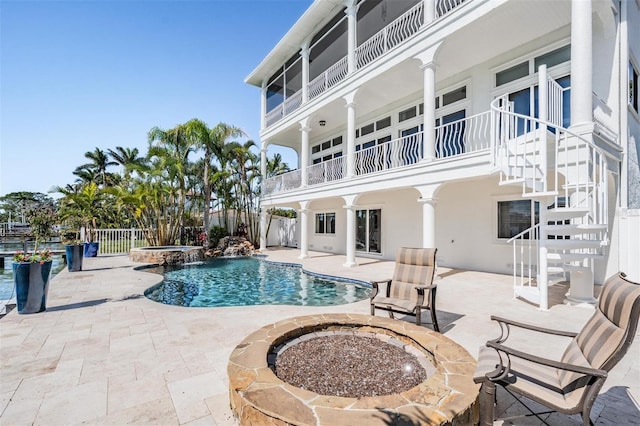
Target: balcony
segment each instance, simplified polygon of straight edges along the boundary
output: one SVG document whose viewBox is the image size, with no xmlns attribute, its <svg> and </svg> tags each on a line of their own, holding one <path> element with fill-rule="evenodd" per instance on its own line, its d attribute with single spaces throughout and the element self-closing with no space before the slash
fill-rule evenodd
<svg viewBox="0 0 640 426">
<path fill-rule="evenodd" d="M 353 166 L 353 176 L 360 176 L 371 175 L 408 167 L 420 163 L 424 158 L 425 153 L 424 134 L 420 132 L 373 146 L 354 153 Z M 435 127 L 435 155 L 438 160 L 451 160 L 469 153 L 480 151 L 490 147 L 490 136 L 491 132 L 490 117 L 489 111 Z M 303 188 L 303 173 L 305 174 L 307 187 L 323 184 L 333 183 L 349 179 L 347 172 L 348 167 L 347 157 L 343 156 L 324 162 L 308 166 L 301 170 L 296 170 L 264 180 L 262 187 L 262 196 L 292 191 Z"/>
<path fill-rule="evenodd" d="M 355 53 L 355 64 L 356 70 L 364 69 L 380 57 L 410 38 L 420 30 L 424 23 L 424 2 L 419 2 L 409 10 L 357 47 Z M 307 84 L 308 100 L 310 101 L 318 97 L 348 77 L 348 59 L 346 55 Z M 287 97 L 281 103 L 265 114 L 265 126 L 269 127 L 295 111 L 303 104 L 302 89 Z M 450 13 L 466 0 L 435 0 L 434 22 Z"/>
</svg>

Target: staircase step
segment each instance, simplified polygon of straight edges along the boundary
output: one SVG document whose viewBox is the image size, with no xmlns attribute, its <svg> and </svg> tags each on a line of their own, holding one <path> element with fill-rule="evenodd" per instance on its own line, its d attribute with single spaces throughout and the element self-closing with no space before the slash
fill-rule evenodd
<svg viewBox="0 0 640 426">
<path fill-rule="evenodd" d="M 597 249 L 602 247 L 606 245 L 602 240 L 583 240 L 573 238 L 575 239 L 555 239 L 547 240 L 546 245 L 548 249 L 561 249 L 565 250 L 570 249 Z"/>
<path fill-rule="evenodd" d="M 549 209 L 545 212 L 545 219 L 549 221 L 557 221 L 561 220 L 577 218 L 582 217 L 589 213 L 589 209 L 583 208 L 555 208 Z"/>
<path fill-rule="evenodd" d="M 575 235 L 595 233 L 607 230 L 607 225 L 601 224 L 562 224 L 560 225 L 547 225 L 545 228 L 549 235 Z"/>
<path fill-rule="evenodd" d="M 547 257 L 549 261 L 558 262 L 560 261 L 565 262 L 581 261 L 587 259 L 599 259 L 604 258 L 604 255 L 591 253 L 586 254 L 582 253 L 548 253 Z"/>
<path fill-rule="evenodd" d="M 554 197 L 558 195 L 558 191 L 537 191 L 535 192 L 528 193 L 522 194 L 523 199 L 524 198 L 529 198 L 536 199 L 540 198 L 545 199 L 549 197 Z"/>
</svg>

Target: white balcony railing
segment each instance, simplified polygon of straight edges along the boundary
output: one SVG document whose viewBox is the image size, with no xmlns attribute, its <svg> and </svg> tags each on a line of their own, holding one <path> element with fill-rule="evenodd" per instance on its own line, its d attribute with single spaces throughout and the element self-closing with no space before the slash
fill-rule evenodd
<svg viewBox="0 0 640 426">
<path fill-rule="evenodd" d="M 466 0 L 436 0 L 436 9 L 435 13 L 436 19 L 444 16 L 463 3 Z"/>
<path fill-rule="evenodd" d="M 436 127 L 436 142 L 435 146 L 437 158 L 443 158 L 490 148 L 491 124 L 490 110 L 476 115 L 449 123 L 444 124 Z"/>
<path fill-rule="evenodd" d="M 380 56 L 393 48 L 417 32 L 424 21 L 423 6 L 423 2 L 420 2 L 381 30 L 359 46 L 356 50 L 356 67 L 359 69 L 365 66 Z"/>
<path fill-rule="evenodd" d="M 308 185 L 312 185 L 324 183 L 343 179 L 346 174 L 346 162 L 344 161 L 345 157 L 339 157 L 331 160 L 312 165 L 306 168 L 308 179 Z"/>
<path fill-rule="evenodd" d="M 419 162 L 423 157 L 424 146 L 422 133 L 417 133 L 364 149 L 355 153 L 355 171 L 356 175 L 363 175 L 410 165 Z"/>
<path fill-rule="evenodd" d="M 285 116 L 291 113 L 296 110 L 301 106 L 302 102 L 302 90 L 299 90 L 284 101 L 283 115 Z"/>
<path fill-rule="evenodd" d="M 284 112 L 284 104 L 280 104 L 266 114 L 265 118 L 265 122 L 267 127 L 273 124 L 278 121 L 282 118 L 284 117 L 283 110 Z"/>
<path fill-rule="evenodd" d="M 418 163 L 425 157 L 425 146 L 422 132 L 386 142 L 355 152 L 354 158 L 354 171 L 356 175 L 365 175 L 408 166 Z M 449 158 L 490 148 L 491 125 L 491 112 L 486 112 L 436 127 L 435 154 L 437 158 Z M 346 155 L 328 161 L 312 165 L 305 168 L 308 186 L 342 180 L 346 178 L 347 160 Z M 263 195 L 292 190 L 300 187 L 302 183 L 300 170 L 291 172 L 268 179 L 263 182 Z"/>
<path fill-rule="evenodd" d="M 346 77 L 348 69 L 347 59 L 346 55 L 324 72 L 310 82 L 308 88 L 308 95 L 310 100 L 323 93 L 341 81 Z"/>
<path fill-rule="evenodd" d="M 262 184 L 262 195 L 266 195 L 279 192 L 287 191 L 293 189 L 299 188 L 301 184 L 301 170 L 296 170 L 264 180 Z"/>
</svg>

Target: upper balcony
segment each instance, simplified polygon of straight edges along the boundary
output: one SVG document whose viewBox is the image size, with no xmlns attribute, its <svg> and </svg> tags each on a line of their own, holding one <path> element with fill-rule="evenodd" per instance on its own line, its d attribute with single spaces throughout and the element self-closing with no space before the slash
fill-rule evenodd
<svg viewBox="0 0 640 426">
<path fill-rule="evenodd" d="M 411 38 L 422 28 L 432 24 L 451 13 L 466 0 L 415 0 L 415 4 L 370 37 L 358 44 L 354 51 L 351 65 L 346 44 L 346 21 L 336 18 L 315 36 L 308 50 L 304 49 L 284 63 L 282 70 L 275 73 L 264 88 L 263 127 L 268 128 L 299 109 L 302 105 L 319 97 L 330 89 L 349 77 L 352 73 L 369 67 L 380 57 L 399 46 Z M 314 57 L 314 49 L 321 52 Z M 393 5 L 408 4 L 402 1 Z M 366 21 L 366 14 L 359 21 Z M 330 58 L 340 57 L 336 62 Z M 425 7 L 434 9 L 425 12 Z M 318 67 L 325 64 L 330 66 Z"/>
<path fill-rule="evenodd" d="M 435 127 L 435 160 L 425 161 L 425 143 L 422 132 L 417 133 L 368 147 L 355 152 L 352 164 L 346 155 L 327 161 L 312 165 L 264 180 L 262 186 L 262 196 L 268 196 L 280 193 L 290 192 L 323 184 L 345 182 L 354 177 L 379 175 L 384 177 L 387 173 L 421 165 L 437 164 L 443 162 L 450 162 L 481 151 L 489 152 L 491 129 L 490 115 L 488 111 L 463 119 Z"/>
</svg>

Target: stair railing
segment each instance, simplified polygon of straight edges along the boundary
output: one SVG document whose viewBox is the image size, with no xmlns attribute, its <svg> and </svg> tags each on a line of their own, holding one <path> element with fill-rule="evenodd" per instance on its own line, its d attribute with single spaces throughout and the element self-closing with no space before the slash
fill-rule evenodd
<svg viewBox="0 0 640 426">
<path fill-rule="evenodd" d="M 537 273 L 539 246 L 540 225 L 539 223 L 519 233 L 506 241 L 512 245 L 513 259 L 513 275 L 514 297 L 517 297 L 517 291 L 518 287 L 532 287 Z"/>
</svg>

